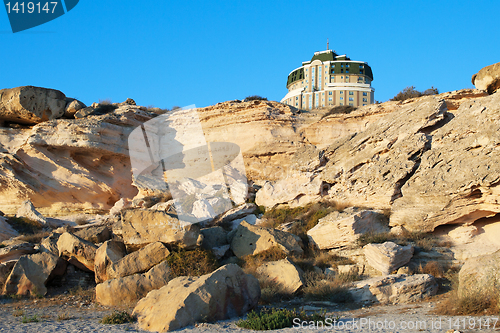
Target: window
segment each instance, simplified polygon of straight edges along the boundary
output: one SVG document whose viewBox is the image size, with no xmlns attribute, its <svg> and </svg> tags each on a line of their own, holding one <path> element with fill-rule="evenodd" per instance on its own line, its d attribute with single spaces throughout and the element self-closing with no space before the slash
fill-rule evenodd
<svg viewBox="0 0 500 333">
<path fill-rule="evenodd" d="M 329 97 L 329 101 L 331 102 L 332 101 L 332 97 Z"/>
<path fill-rule="evenodd" d="M 363 102 L 367 102 L 367 98 L 363 98 Z"/>
<path fill-rule="evenodd" d="M 343 73 L 343 69 L 341 69 L 341 73 Z"/>
<path fill-rule="evenodd" d="M 349 69 L 346 69 L 346 73 L 349 73 Z"/>
<path fill-rule="evenodd" d="M 349 101 L 352 101 L 355 100 L 351 97 L 349 97 Z"/>
<path fill-rule="evenodd" d="M 363 104 L 363 106 L 366 106 L 368 104 Z"/>
<path fill-rule="evenodd" d="M 344 105 L 342 102 L 340 104 L 341 106 Z"/>
<path fill-rule="evenodd" d="M 350 106 L 353 106 L 353 103 L 349 103 Z"/>
<path fill-rule="evenodd" d="M 295 99 L 298 100 L 298 96 L 297 95 Z"/>
<path fill-rule="evenodd" d="M 341 80 L 342 79 L 345 77 L 341 76 Z"/>
<path fill-rule="evenodd" d="M 345 98 L 341 97 L 340 96 L 340 100 L 343 100 Z"/>
<path fill-rule="evenodd" d="M 363 92 L 363 96 L 367 96 L 367 92 Z"/>
<path fill-rule="evenodd" d="M 345 91 L 340 91 L 340 94 L 343 94 L 344 92 Z"/>
<path fill-rule="evenodd" d="M 332 91 L 328 91 L 330 92 L 327 94 L 332 95 Z"/>
<path fill-rule="evenodd" d="M 353 91 L 349 91 L 349 95 L 353 95 Z"/>
</svg>

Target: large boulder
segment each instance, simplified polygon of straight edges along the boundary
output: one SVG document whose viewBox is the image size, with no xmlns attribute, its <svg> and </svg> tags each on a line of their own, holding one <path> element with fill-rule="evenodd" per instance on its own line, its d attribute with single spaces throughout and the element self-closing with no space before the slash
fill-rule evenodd
<svg viewBox="0 0 500 333">
<path fill-rule="evenodd" d="M 102 243 L 110 239 L 112 235 L 109 227 L 105 225 L 86 225 L 82 227 L 74 229 L 74 234 L 79 237 L 85 240 L 95 244 Z"/>
<path fill-rule="evenodd" d="M 22 204 L 20 208 L 18 210 L 16 214 L 16 217 L 21 218 L 26 218 L 30 220 L 38 222 L 43 225 L 47 224 L 47 220 L 46 219 L 43 215 L 38 212 L 30 200 L 25 200 Z"/>
<path fill-rule="evenodd" d="M 19 259 L 20 257 L 24 255 L 36 253 L 36 251 L 33 244 L 26 242 L 16 242 L 13 244 L 0 249 L 0 263 L 2 263 L 10 261 Z"/>
<path fill-rule="evenodd" d="M 11 238 L 19 235 L 19 234 L 7 221 L 3 216 L 0 216 L 0 242 L 7 240 Z"/>
<path fill-rule="evenodd" d="M 472 84 L 474 84 L 477 89 L 484 90 L 491 94 L 497 91 L 500 87 L 500 63 L 495 63 L 495 64 L 482 68 L 477 74 L 472 75 Z"/>
<path fill-rule="evenodd" d="M 368 244 L 363 247 L 363 251 L 365 255 L 367 263 L 372 267 L 376 269 L 385 275 L 390 274 L 391 272 L 408 263 L 412 257 L 414 250 L 412 245 L 401 246 L 392 242 L 388 241 L 381 244 Z"/>
<path fill-rule="evenodd" d="M 54 232 L 48 236 L 41 240 L 40 247 L 39 247 L 41 252 L 46 252 L 51 253 L 58 256 L 59 254 L 59 250 L 57 246 L 57 243 L 61 234 L 62 233 Z"/>
<path fill-rule="evenodd" d="M 76 112 L 77 112 L 82 109 L 86 108 L 86 105 L 82 102 L 78 100 L 71 98 L 67 98 L 66 101 L 65 111 L 64 116 L 68 118 L 73 118 Z"/>
<path fill-rule="evenodd" d="M 165 261 L 150 269 L 147 273 L 141 274 L 136 274 L 115 279 L 108 280 L 96 286 L 96 301 L 102 305 L 109 306 L 115 306 L 132 305 L 147 295 L 152 290 L 158 289 L 164 286 L 169 282 L 170 276 L 170 269 L 166 261 Z"/>
<path fill-rule="evenodd" d="M 58 240 L 57 245 L 59 252 L 59 257 L 67 258 L 69 262 L 80 269 L 85 270 L 94 271 L 94 263 L 97 247 L 93 244 L 78 237 L 70 233 L 66 232 L 60 236 Z"/>
<path fill-rule="evenodd" d="M 62 276 L 65 272 L 67 263 L 65 261 L 58 257 L 49 253 L 38 253 L 33 255 L 22 256 L 17 262 L 5 283 L 3 294 L 11 294 L 29 296 L 37 296 L 44 295 L 47 293 L 46 284 L 52 279 L 57 276 Z"/>
<path fill-rule="evenodd" d="M 352 209 L 345 213 L 333 212 L 319 220 L 318 224 L 307 232 L 308 236 L 319 249 L 328 249 L 355 245 L 359 237 L 366 233 L 381 233 L 389 231 L 387 218 L 383 214 L 369 210 L 358 211 Z"/>
<path fill-rule="evenodd" d="M 427 298 L 436 294 L 438 289 L 438 285 L 433 275 L 425 274 L 408 275 L 402 274 L 396 274 L 382 277 L 378 277 L 365 280 L 356 283 L 349 291 L 355 302 L 366 303 L 372 303 L 393 304 L 415 302 Z"/>
<path fill-rule="evenodd" d="M 96 283 L 100 283 L 110 279 L 108 273 L 108 269 L 112 264 L 117 262 L 121 259 L 127 255 L 126 248 L 123 242 L 114 240 L 108 240 L 101 245 L 96 251 L 94 262 L 94 266 L 95 278 Z"/>
<path fill-rule="evenodd" d="M 259 274 L 261 278 L 278 285 L 283 291 L 291 294 L 296 292 L 304 285 L 303 276 L 303 271 L 288 259 L 284 259 L 279 261 L 269 262 L 264 264 L 257 269 L 257 274 Z"/>
<path fill-rule="evenodd" d="M 202 244 L 203 238 L 197 225 L 183 222 L 165 212 L 140 209 L 128 210 L 122 213 L 121 221 L 113 225 L 113 233 L 117 235 L 121 236 L 128 248 L 135 249 L 142 247 L 147 244 L 159 241 L 168 244 L 174 244 L 183 248 L 192 249 Z"/>
<path fill-rule="evenodd" d="M 297 236 L 290 233 L 275 229 L 255 226 L 243 221 L 234 232 L 231 242 L 231 248 L 237 257 L 242 257 L 248 255 L 254 255 L 270 249 L 271 248 L 277 246 L 287 254 L 301 255 L 303 252 L 301 245 L 301 239 Z"/>
<path fill-rule="evenodd" d="M 223 228 L 219 226 L 207 228 L 200 230 L 203 236 L 203 240 L 202 247 L 206 249 L 210 250 L 215 247 L 219 247 L 227 245 L 227 236 L 228 232 L 223 229 Z"/>
<path fill-rule="evenodd" d="M 131 253 L 116 261 L 111 263 L 107 269 L 107 276 L 112 279 L 132 275 L 138 273 L 142 273 L 147 271 L 154 266 L 165 260 L 171 252 L 160 242 L 156 242 L 148 245 L 132 253 Z"/>
<path fill-rule="evenodd" d="M 66 98 L 64 94 L 57 90 L 43 88 L 30 86 L 23 86 L 10 89 L 4 89 L 0 90 L 0 119 L 3 120 L 26 124 L 36 124 L 45 121 L 59 118 L 64 115 L 66 104 Z"/>
<path fill-rule="evenodd" d="M 209 274 L 198 277 L 179 277 L 170 281 L 167 285 L 158 290 L 151 291 L 146 297 L 139 301 L 132 313 L 138 316 L 139 327 L 145 330 L 162 332 L 174 330 L 193 324 L 202 320 L 215 321 L 241 316 L 256 306 L 260 297 L 260 289 L 258 280 L 253 276 L 245 274 L 240 267 L 235 264 L 228 264 Z"/>
<path fill-rule="evenodd" d="M 490 292 L 493 288 L 497 288 L 500 283 L 500 251 L 495 252 L 495 253 L 468 259 L 462 267 L 459 273 L 459 294 L 464 295 L 480 292 Z"/>
</svg>

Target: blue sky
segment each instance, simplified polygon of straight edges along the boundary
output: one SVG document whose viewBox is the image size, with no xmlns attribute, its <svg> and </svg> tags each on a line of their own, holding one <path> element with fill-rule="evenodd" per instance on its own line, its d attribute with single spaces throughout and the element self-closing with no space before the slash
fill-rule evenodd
<svg viewBox="0 0 500 333">
<path fill-rule="evenodd" d="M 23 32 L 12 34 L 5 9 L 0 9 L 0 34 L 2 49 L 0 53 L 0 89 L 31 85 L 57 89 L 88 104 L 105 99 L 120 103 L 130 96 L 139 104 L 168 108 L 193 104 L 200 107 L 257 94 L 278 101 L 286 94 L 286 79 L 289 72 L 311 58 L 314 52 L 326 49 L 326 38 L 330 39 L 330 48 L 355 60 L 367 61 L 374 71 L 375 100 L 386 101 L 411 84 L 421 91 L 433 86 L 442 92 L 471 87 L 470 77 L 483 67 L 500 61 L 500 46 L 497 28 L 497 19 L 500 7 L 499 1 L 305 1 L 177 1 L 81 0 L 74 9 L 56 20 Z"/>
</svg>

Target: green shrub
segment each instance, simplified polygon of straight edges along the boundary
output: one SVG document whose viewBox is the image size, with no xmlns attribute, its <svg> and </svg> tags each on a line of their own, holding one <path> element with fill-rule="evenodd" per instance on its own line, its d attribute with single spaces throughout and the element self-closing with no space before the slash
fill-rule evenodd
<svg viewBox="0 0 500 333">
<path fill-rule="evenodd" d="M 28 316 L 24 315 L 21 320 L 22 323 L 28 323 L 35 322 L 39 322 L 40 320 L 38 316 L 39 315 Z"/>
<path fill-rule="evenodd" d="M 237 326 L 248 329 L 257 330 L 274 330 L 288 327 L 292 327 L 294 323 L 293 321 L 296 317 L 302 321 L 326 322 L 325 321 L 327 317 L 325 311 L 321 311 L 310 315 L 306 314 L 305 311 L 299 311 L 286 309 L 264 308 L 259 311 L 252 311 L 247 314 L 247 318 L 243 320 L 243 319 L 237 322 Z M 334 319 L 338 321 L 338 318 Z"/>
<path fill-rule="evenodd" d="M 251 95 L 253 96 L 249 96 L 244 99 L 244 102 L 252 101 L 257 100 L 267 101 L 268 100 L 267 98 L 256 95 Z"/>
<path fill-rule="evenodd" d="M 117 311 L 112 314 L 104 317 L 103 317 L 100 323 L 105 324 L 118 324 L 131 323 L 136 321 L 137 319 L 136 317 L 129 314 L 129 313 L 125 311 L 119 312 Z"/>
<path fill-rule="evenodd" d="M 173 250 L 167 258 L 167 261 L 170 267 L 172 278 L 182 276 L 199 276 L 213 272 L 219 267 L 217 260 L 211 251 L 201 248 L 197 248 L 193 250 L 177 249 Z"/>
<path fill-rule="evenodd" d="M 405 88 L 390 100 L 393 101 L 403 101 L 407 99 L 413 98 L 430 95 L 435 95 L 439 94 L 439 92 L 437 88 L 432 87 L 422 92 L 416 90 L 414 86 L 410 86 Z"/>
</svg>

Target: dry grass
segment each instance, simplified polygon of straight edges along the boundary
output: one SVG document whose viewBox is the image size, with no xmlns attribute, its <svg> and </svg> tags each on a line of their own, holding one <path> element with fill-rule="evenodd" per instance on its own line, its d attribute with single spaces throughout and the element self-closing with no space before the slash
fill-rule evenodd
<svg viewBox="0 0 500 333">
<path fill-rule="evenodd" d="M 17 231 L 21 234 L 25 234 L 23 235 L 30 234 L 35 234 L 39 232 L 43 229 L 43 225 L 40 222 L 34 221 L 24 217 L 19 218 L 17 217 L 9 217 L 7 222 Z"/>
<path fill-rule="evenodd" d="M 427 263 L 426 262 L 425 266 L 420 265 L 417 269 L 417 273 L 420 274 L 429 274 L 435 277 L 436 278 L 445 278 L 445 269 L 442 264 L 436 261 L 431 261 Z"/>
<path fill-rule="evenodd" d="M 219 268 L 217 260 L 211 251 L 202 248 L 198 248 L 189 251 L 182 249 L 174 249 L 167 258 L 167 261 L 170 267 L 172 278 L 183 276 L 199 276 L 210 273 Z"/>
<path fill-rule="evenodd" d="M 38 232 L 34 234 L 30 234 L 21 236 L 19 239 L 33 244 L 37 244 L 41 243 L 42 240 L 47 237 L 51 234 L 50 232 L 46 232 L 42 231 L 43 232 Z"/>
<path fill-rule="evenodd" d="M 435 313 L 439 315 L 498 315 L 500 312 L 500 288 L 496 282 L 496 279 L 492 276 L 490 279 L 491 282 L 486 284 L 483 288 L 479 290 L 475 288 L 468 289 L 466 292 L 459 293 L 459 288 L 458 275 L 459 271 L 455 266 L 447 271 L 445 274 L 446 279 L 450 282 L 451 290 L 446 294 L 446 298 L 440 303 L 436 307 Z"/>
<path fill-rule="evenodd" d="M 391 241 L 397 244 L 402 245 L 413 244 L 419 250 L 427 251 L 431 251 L 434 247 L 439 245 L 439 241 L 434 235 L 422 232 L 409 232 L 407 231 L 403 234 L 398 236 L 394 235 L 389 232 L 379 233 L 368 233 L 361 235 L 358 239 L 358 246 L 362 247 L 368 244 L 373 243 L 383 243 L 387 241 Z"/>
<path fill-rule="evenodd" d="M 80 216 L 76 218 L 75 221 L 76 224 L 81 226 L 82 225 L 87 225 L 89 223 L 89 219 L 85 216 Z"/>
<path fill-rule="evenodd" d="M 57 319 L 59 321 L 63 321 L 72 319 L 71 315 L 69 315 L 69 314 L 65 312 L 63 313 L 58 314 Z"/>
<path fill-rule="evenodd" d="M 323 251 L 316 251 L 311 253 L 310 257 L 294 258 L 292 259 L 294 263 L 304 271 L 306 272 L 314 270 L 314 267 L 318 267 L 322 269 L 329 267 L 336 267 L 339 265 L 354 264 L 354 262 L 348 258 L 340 256 Z"/>
<path fill-rule="evenodd" d="M 304 298 L 307 300 L 325 300 L 340 303 L 351 302 L 352 299 L 348 291 L 348 288 L 351 282 L 360 278 L 354 275 L 346 275 L 342 274 L 338 275 L 333 275 L 315 272 L 306 272 L 304 275 L 305 286 L 302 290 Z"/>
</svg>

